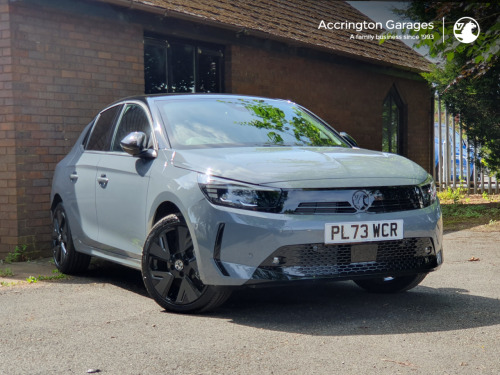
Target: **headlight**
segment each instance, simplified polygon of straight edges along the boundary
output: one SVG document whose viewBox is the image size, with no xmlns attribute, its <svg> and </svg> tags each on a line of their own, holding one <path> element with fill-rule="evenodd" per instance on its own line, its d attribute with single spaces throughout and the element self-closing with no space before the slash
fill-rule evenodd
<svg viewBox="0 0 500 375">
<path fill-rule="evenodd" d="M 437 192 L 435 183 L 432 177 L 429 175 L 427 179 L 421 184 L 419 186 L 422 193 L 423 202 L 423 207 L 427 207 L 431 205 L 436 201 L 437 197 Z"/>
<path fill-rule="evenodd" d="M 282 204 L 281 199 L 282 191 L 279 189 L 251 185 L 202 174 L 198 174 L 198 180 L 199 186 L 207 199 L 213 204 L 249 210 L 272 212 L 278 212 Z"/>
</svg>

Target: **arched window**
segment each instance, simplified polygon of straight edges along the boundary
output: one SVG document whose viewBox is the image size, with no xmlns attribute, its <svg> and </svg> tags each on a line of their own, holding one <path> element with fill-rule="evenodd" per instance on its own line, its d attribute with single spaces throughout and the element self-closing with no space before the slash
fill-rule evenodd
<svg viewBox="0 0 500 375">
<path fill-rule="evenodd" d="M 384 100 L 383 104 L 382 121 L 383 119 L 382 140 L 382 151 L 386 152 L 395 153 L 403 155 L 406 154 L 405 136 L 406 130 L 406 113 L 405 106 L 395 86 L 393 86 Z"/>
</svg>

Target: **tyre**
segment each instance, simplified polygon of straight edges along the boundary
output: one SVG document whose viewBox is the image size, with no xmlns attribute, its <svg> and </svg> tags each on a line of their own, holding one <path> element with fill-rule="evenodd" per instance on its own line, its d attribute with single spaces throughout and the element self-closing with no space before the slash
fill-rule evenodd
<svg viewBox="0 0 500 375">
<path fill-rule="evenodd" d="M 355 283 L 362 288 L 369 292 L 376 293 L 392 293 L 403 292 L 411 289 L 415 287 L 422 281 L 423 281 L 427 274 L 417 274 L 415 275 L 403 276 L 368 279 L 355 280 Z"/>
<path fill-rule="evenodd" d="M 63 204 L 60 202 L 53 211 L 53 223 L 52 240 L 53 258 L 56 266 L 59 271 L 65 274 L 74 274 L 82 272 L 86 270 L 90 261 L 90 256 L 76 251 L 73 242 L 70 227 Z"/>
<path fill-rule="evenodd" d="M 229 296 L 230 292 L 227 288 L 205 285 L 200 278 L 192 239 L 187 225 L 179 215 L 170 215 L 158 221 L 152 229 L 144 245 L 142 261 L 142 275 L 147 290 L 153 299 L 166 310 L 173 312 L 188 313 L 208 311 L 221 305 Z"/>
</svg>

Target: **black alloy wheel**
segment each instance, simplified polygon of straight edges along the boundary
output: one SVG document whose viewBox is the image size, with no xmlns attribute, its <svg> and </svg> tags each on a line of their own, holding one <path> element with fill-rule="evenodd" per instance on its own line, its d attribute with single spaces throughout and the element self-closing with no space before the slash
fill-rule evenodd
<svg viewBox="0 0 500 375">
<path fill-rule="evenodd" d="M 174 312 L 201 312 L 216 308 L 226 300 L 230 294 L 229 290 L 225 288 L 205 285 L 200 278 L 196 256 L 191 235 L 187 226 L 183 219 L 177 215 L 169 215 L 158 222 L 152 229 L 145 243 L 142 260 L 142 274 L 145 285 L 149 293 L 158 304 L 167 310 Z"/>
<path fill-rule="evenodd" d="M 61 201 L 54 210 L 52 215 L 53 219 L 52 242 L 53 258 L 56 266 L 60 272 L 67 274 L 74 274 L 84 271 L 88 267 L 90 260 L 90 256 L 77 252 L 74 247 L 69 224 L 65 210 Z"/>
<path fill-rule="evenodd" d="M 418 274 L 405 276 L 391 277 L 387 277 L 371 279 L 365 279 L 355 280 L 355 283 L 362 288 L 369 292 L 376 293 L 392 293 L 403 292 L 411 289 L 417 286 L 421 282 L 423 281 L 427 274 Z"/>
</svg>

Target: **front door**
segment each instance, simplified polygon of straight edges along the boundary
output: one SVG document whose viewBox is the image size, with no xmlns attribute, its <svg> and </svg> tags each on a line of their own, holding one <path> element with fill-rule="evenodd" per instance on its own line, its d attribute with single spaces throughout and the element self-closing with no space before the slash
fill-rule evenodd
<svg viewBox="0 0 500 375">
<path fill-rule="evenodd" d="M 150 172 L 155 159 L 145 159 L 129 155 L 121 149 L 120 142 L 129 133 L 137 131 L 146 133 L 148 147 L 154 147 L 154 143 L 150 118 L 147 108 L 139 103 L 127 103 L 119 120 L 111 144 L 111 150 L 101 157 L 97 171 L 96 208 L 99 224 L 99 241 L 102 248 L 118 255 L 141 259 L 142 249 L 147 235 L 146 216 L 146 206 Z"/>
</svg>

